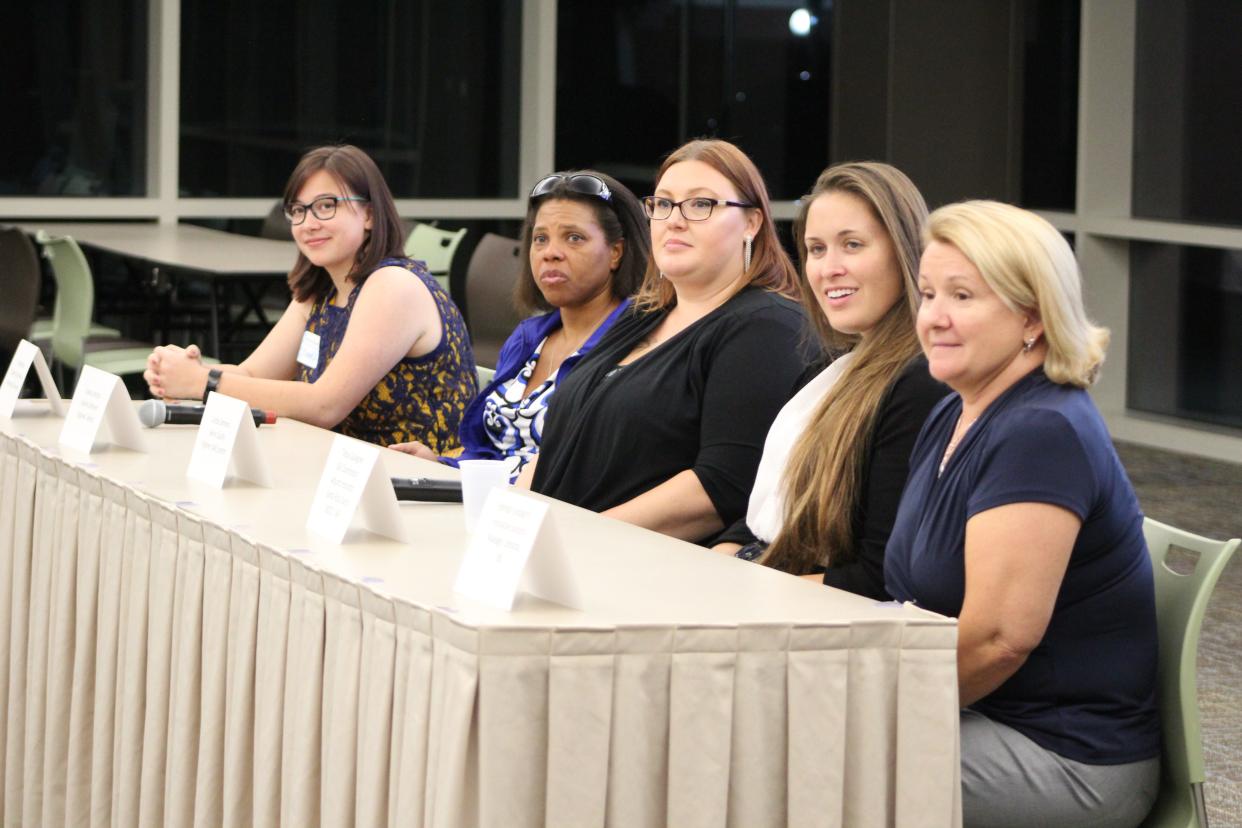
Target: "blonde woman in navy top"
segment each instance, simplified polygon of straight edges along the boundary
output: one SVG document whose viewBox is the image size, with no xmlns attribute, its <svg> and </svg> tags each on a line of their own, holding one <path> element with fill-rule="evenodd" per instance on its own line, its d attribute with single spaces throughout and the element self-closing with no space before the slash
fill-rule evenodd
<svg viewBox="0 0 1242 828">
<path fill-rule="evenodd" d="M 913 450 L 908 479 L 885 555 L 886 586 L 892 596 L 958 619 L 958 677 L 961 713 L 962 806 L 966 826 L 1137 826 L 1150 808 L 1159 783 L 1160 724 L 1156 698 L 1157 646 L 1152 572 L 1138 502 L 1088 390 L 1103 362 L 1108 333 L 1090 323 L 1083 308 L 1078 264 L 1062 235 L 1035 214 L 996 202 L 970 202 L 942 207 L 931 215 L 918 279 L 922 299 L 916 326 L 932 375 L 956 391 L 933 409 Z"/>
<path fill-rule="evenodd" d="M 403 257 L 403 231 L 391 194 L 376 165 L 362 150 L 352 146 L 326 146 L 308 151 L 292 174 L 284 195 L 285 210 L 299 253 L 288 280 L 294 298 L 278 322 L 251 355 L 239 365 L 205 366 L 196 347 L 156 347 L 144 375 L 153 396 L 202 400 L 212 390 L 245 400 L 256 407 L 382 445 L 417 439 L 442 452 L 455 450 L 461 412 L 478 391 L 475 367 L 463 319 L 450 298 L 421 263 Z"/>
</svg>

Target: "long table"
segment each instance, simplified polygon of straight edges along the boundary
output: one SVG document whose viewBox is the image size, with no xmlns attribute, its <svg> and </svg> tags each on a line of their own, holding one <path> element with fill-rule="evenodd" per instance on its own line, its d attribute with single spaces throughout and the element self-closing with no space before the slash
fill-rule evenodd
<svg viewBox="0 0 1242 828">
<path fill-rule="evenodd" d="M 206 282 L 209 288 L 210 333 L 207 348 L 212 355 L 220 355 L 220 293 L 222 288 L 237 287 L 247 301 L 247 313 L 256 313 L 261 321 L 267 321 L 261 303 L 262 289 L 274 281 L 283 281 L 295 262 L 298 250 L 293 242 L 265 239 L 224 232 L 187 224 L 164 225 L 152 223 L 80 222 L 32 222 L 16 225 L 31 234 L 41 229 L 53 235 L 73 237 L 80 244 L 169 272 L 175 277 L 188 277 Z"/>
<path fill-rule="evenodd" d="M 272 490 L 231 482 L 221 491 L 184 477 L 195 429 L 168 425 L 149 432 L 150 454 L 110 448 L 74 457 L 56 446 L 62 423 L 39 402 L 22 400 L 12 421 L 0 420 L 0 650 L 0 822 L 6 825 L 159 825 L 696 826 L 960 826 L 958 718 L 954 622 L 912 607 L 878 604 L 555 502 L 549 508 L 585 602 L 580 612 L 522 595 L 512 613 L 491 609 L 454 594 L 451 586 L 467 540 L 457 504 L 402 504 L 409 545 L 353 529 L 340 546 L 309 534 L 303 526 L 332 434 L 285 419 L 260 429 L 260 444 L 276 480 Z M 388 474 L 451 476 L 452 470 L 385 451 Z"/>
</svg>

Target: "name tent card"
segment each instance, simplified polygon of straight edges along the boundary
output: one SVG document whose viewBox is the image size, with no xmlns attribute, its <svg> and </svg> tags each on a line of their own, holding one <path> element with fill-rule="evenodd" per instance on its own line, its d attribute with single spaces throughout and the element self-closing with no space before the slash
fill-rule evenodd
<svg viewBox="0 0 1242 828">
<path fill-rule="evenodd" d="M 19 343 L 11 360 L 3 380 L 0 384 L 0 418 L 11 418 L 31 365 L 34 365 L 44 393 L 53 412 L 58 416 L 64 416 L 66 409 L 41 350 L 31 342 L 23 339 Z"/>
<path fill-rule="evenodd" d="M 400 541 L 407 541 L 391 480 L 384 468 L 380 447 L 338 434 L 334 439 L 306 523 L 307 529 L 339 544 L 353 523 L 356 514 L 361 511 L 360 525 L 372 532 Z"/>
<path fill-rule="evenodd" d="M 59 439 L 60 445 L 89 454 L 99 438 L 101 428 L 106 422 L 109 439 L 112 443 L 139 452 L 147 452 L 146 443 L 139 420 L 121 379 L 117 376 L 90 366 L 83 366 Z"/>
<path fill-rule="evenodd" d="M 188 477 L 222 489 L 231 469 L 234 476 L 269 488 L 273 486 L 272 479 L 259 447 L 257 431 L 249 405 L 244 401 L 212 391 L 208 396 L 187 471 Z"/>
<path fill-rule="evenodd" d="M 468 546 L 455 582 L 454 591 L 466 597 L 507 611 L 511 609 L 519 591 L 574 609 L 582 609 L 582 600 L 566 554 L 556 532 L 548 504 L 508 489 L 494 489 L 489 495 Z"/>
</svg>

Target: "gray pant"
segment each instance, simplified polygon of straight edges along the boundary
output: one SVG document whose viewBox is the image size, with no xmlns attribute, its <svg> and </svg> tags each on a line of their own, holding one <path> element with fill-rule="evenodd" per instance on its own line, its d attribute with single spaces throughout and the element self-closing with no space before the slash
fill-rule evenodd
<svg viewBox="0 0 1242 828">
<path fill-rule="evenodd" d="M 1089 765 L 1070 760 L 1041 747 L 1016 730 L 969 709 L 961 712 L 962 807 L 964 828 L 1036 828 L 1040 826 L 1070 828 L 1133 828 L 1141 822 L 1155 801 L 1159 786 L 1159 762 L 1157 758 L 1121 765 Z"/>
</svg>

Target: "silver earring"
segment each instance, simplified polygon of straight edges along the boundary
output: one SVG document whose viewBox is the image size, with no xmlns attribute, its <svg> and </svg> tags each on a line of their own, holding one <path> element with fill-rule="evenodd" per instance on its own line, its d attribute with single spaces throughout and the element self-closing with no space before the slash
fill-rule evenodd
<svg viewBox="0 0 1242 828">
<path fill-rule="evenodd" d="M 753 242 L 751 237 L 744 237 L 744 272 L 749 272 L 751 266 Z"/>
<path fill-rule="evenodd" d="M 1024 353 L 1029 353 L 1033 348 L 1037 340 L 1037 337 L 1030 337 L 1024 340 L 1024 347 L 1023 349 Z"/>
<path fill-rule="evenodd" d="M 664 272 L 663 271 L 659 271 L 659 279 L 663 281 L 666 277 Z"/>
</svg>

